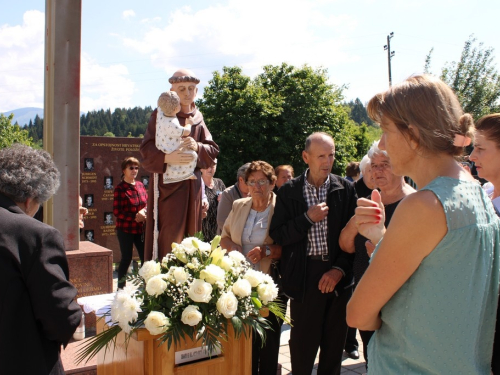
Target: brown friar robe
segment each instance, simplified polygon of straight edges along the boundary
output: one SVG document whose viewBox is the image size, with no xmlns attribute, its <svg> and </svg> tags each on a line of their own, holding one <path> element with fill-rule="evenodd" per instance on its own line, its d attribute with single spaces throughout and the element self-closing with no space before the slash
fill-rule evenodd
<svg viewBox="0 0 500 375">
<path fill-rule="evenodd" d="M 190 135 L 199 145 L 197 165 L 195 170 L 196 180 L 188 180 L 164 185 L 162 175 L 165 171 L 167 166 L 164 162 L 164 153 L 156 148 L 155 142 L 157 109 L 155 109 L 150 118 L 147 129 L 140 147 L 140 151 L 143 158 L 141 166 L 151 173 L 148 195 L 148 205 L 145 235 L 145 260 L 151 260 L 153 251 L 154 209 L 154 184 L 153 173 L 159 173 L 158 184 L 159 190 L 158 213 L 158 227 L 159 231 L 158 246 L 158 256 L 160 260 L 167 254 L 171 252 L 171 242 L 181 242 L 185 236 L 194 234 L 202 230 L 201 201 L 201 175 L 200 168 L 206 169 L 213 164 L 219 152 L 219 147 L 213 140 L 200 112 L 196 108 L 190 113 L 177 112 L 177 117 L 181 125 L 185 125 L 185 118 L 192 117 L 194 123 Z"/>
</svg>

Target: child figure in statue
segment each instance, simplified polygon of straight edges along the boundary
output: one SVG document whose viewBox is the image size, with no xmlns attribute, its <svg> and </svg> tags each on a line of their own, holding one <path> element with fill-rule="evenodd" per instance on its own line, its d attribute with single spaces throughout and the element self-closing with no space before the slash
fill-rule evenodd
<svg viewBox="0 0 500 375">
<path fill-rule="evenodd" d="M 182 142 L 182 138 L 190 135 L 193 122 L 191 118 L 186 118 L 186 126 L 181 126 L 176 116 L 177 113 L 181 110 L 180 99 L 176 92 L 172 91 L 168 91 L 161 94 L 158 100 L 158 113 L 156 121 L 156 137 L 155 144 L 158 149 L 164 153 L 169 154 L 179 149 Z M 196 168 L 197 158 L 197 153 L 192 150 L 187 150 L 183 153 L 193 154 L 195 158 L 187 165 L 167 164 L 166 170 L 163 176 L 163 184 L 172 183 L 190 179 L 197 179 L 193 172 Z"/>
</svg>

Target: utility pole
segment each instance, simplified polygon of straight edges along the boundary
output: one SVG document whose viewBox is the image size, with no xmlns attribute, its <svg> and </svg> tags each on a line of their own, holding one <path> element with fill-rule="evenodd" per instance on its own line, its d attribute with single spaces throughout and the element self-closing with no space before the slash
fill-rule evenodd
<svg viewBox="0 0 500 375">
<path fill-rule="evenodd" d="M 390 88 L 392 85 L 391 63 L 391 60 L 394 55 L 395 55 L 395 51 L 391 51 L 390 42 L 390 38 L 391 40 L 394 35 L 394 33 L 392 32 L 388 35 L 387 36 L 387 45 L 384 46 L 384 50 L 387 50 L 388 58 L 388 64 L 389 84 Z"/>
</svg>

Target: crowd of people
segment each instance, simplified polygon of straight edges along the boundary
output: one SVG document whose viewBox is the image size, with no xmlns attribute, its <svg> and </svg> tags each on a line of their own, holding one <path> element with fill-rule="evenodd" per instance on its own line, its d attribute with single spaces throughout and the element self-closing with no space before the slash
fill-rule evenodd
<svg viewBox="0 0 500 375">
<path fill-rule="evenodd" d="M 151 173 L 148 190 L 136 179 L 140 161 L 131 157 L 122 162 L 123 177 L 115 189 L 114 213 L 122 258 L 119 270 L 119 288 L 124 286 L 134 243 L 142 261 L 162 257 L 185 236 L 201 231 L 207 241 L 220 234 L 223 249 L 240 251 L 256 270 L 268 273 L 277 268 L 280 279 L 280 301 L 289 305 L 292 324 L 289 343 L 293 375 L 310 375 L 319 349 L 318 375 L 340 374 L 343 350 L 356 356 L 355 329 L 359 329 L 369 374 L 500 374 L 499 331 L 497 316 L 500 274 L 500 114 L 487 115 L 475 123 L 470 115 L 463 113 L 455 93 L 438 78 L 418 74 L 373 97 L 368 104 L 369 116 L 381 126 L 382 134 L 361 161 L 349 163 L 344 178 L 331 173 L 335 160 L 335 142 L 330 134 L 318 132 L 308 135 L 301 156 L 307 168 L 296 176 L 292 165 L 273 166 L 264 160 L 247 161 L 236 172 L 236 182 L 228 188 L 215 175 L 219 150 L 194 103 L 199 80 L 191 71 L 180 69 L 170 79 L 174 107 L 154 110 L 141 148 L 143 168 Z M 57 189 L 58 173 L 47 154 L 17 145 L 10 150 L 0 152 L 0 246 L 8 250 L 0 252 L 1 280 L 17 285 L 18 294 L 0 293 L 2 307 L 7 298 L 16 301 L 15 311 L 25 308 L 26 336 L 35 334 L 39 337 L 33 344 L 48 373 L 60 366 L 57 346 L 65 344 L 80 321 L 73 300 L 76 293 L 69 281 L 59 232 L 28 217 Z M 282 321 L 271 313 L 267 317 L 272 329 L 263 343 L 257 335 L 253 338 L 252 375 L 276 374 Z M 23 181 L 11 178 L 20 172 L 11 156 L 12 151 L 34 159 L 30 163 L 52 171 L 50 183 L 41 183 L 35 172 L 26 175 Z M 163 120 L 187 129 L 169 153 L 161 151 L 162 138 L 157 133 Z M 477 178 L 464 168 L 460 158 L 473 140 L 474 149 L 468 160 L 477 172 Z M 0 339 L 0 360 L 9 365 L 17 354 Z M 179 181 L 164 177 L 167 168 L 186 167 L 186 178 Z M 3 319 L 2 332 L 10 332 L 9 322 Z M 39 292 L 49 304 L 40 304 Z M 26 236 L 26 228 L 30 228 L 34 236 Z M 417 189 L 406 183 L 409 177 Z M 52 351 L 39 348 L 49 345 Z"/>
</svg>

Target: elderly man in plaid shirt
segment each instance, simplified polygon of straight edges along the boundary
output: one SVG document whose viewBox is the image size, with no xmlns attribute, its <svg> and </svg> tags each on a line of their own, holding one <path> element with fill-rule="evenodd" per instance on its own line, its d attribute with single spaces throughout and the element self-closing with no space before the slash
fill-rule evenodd
<svg viewBox="0 0 500 375">
<path fill-rule="evenodd" d="M 283 291 L 290 298 L 291 316 L 293 324 L 289 343 L 291 355 L 292 371 L 294 375 L 311 375 L 318 348 L 320 348 L 318 375 L 340 374 L 343 349 L 347 331 L 346 316 L 346 305 L 352 293 L 353 283 L 352 269 L 353 249 L 341 249 L 339 243 L 341 232 L 354 213 L 357 198 L 353 185 L 341 177 L 331 174 L 335 152 L 335 146 L 332 137 L 326 133 L 313 133 L 307 138 L 302 157 L 309 168 L 301 175 L 283 185 L 277 194 L 277 201 L 270 229 L 270 235 L 282 248 L 281 270 Z"/>
</svg>

